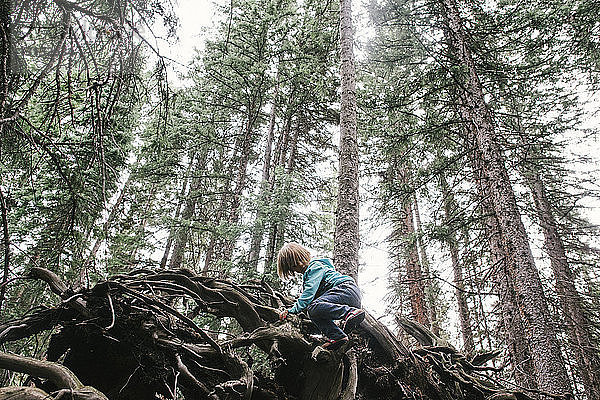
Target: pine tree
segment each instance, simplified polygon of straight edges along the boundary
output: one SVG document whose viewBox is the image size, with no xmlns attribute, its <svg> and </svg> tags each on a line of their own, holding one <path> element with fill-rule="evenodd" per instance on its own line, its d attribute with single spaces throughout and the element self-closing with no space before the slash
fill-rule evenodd
<svg viewBox="0 0 600 400">
<path fill-rule="evenodd" d="M 356 280 L 358 276 L 359 224 L 359 213 L 358 170 L 359 166 L 358 153 L 358 143 L 356 123 L 356 104 L 355 71 L 354 61 L 351 0 L 342 0 L 340 15 L 340 49 L 341 69 L 340 134 L 338 184 L 338 197 L 336 215 L 335 244 L 335 261 L 338 269 L 343 273 L 350 275 Z"/>
<path fill-rule="evenodd" d="M 508 252 L 514 258 L 515 266 L 512 277 L 517 300 L 524 318 L 525 328 L 529 334 L 534 364 L 538 373 L 538 382 L 540 389 L 555 393 L 568 394 L 572 392 L 570 383 L 561 354 L 561 350 L 552 323 L 543 288 L 533 258 L 526 233 L 501 151 L 496 141 L 492 118 L 488 107 L 485 102 L 482 86 L 474 64 L 457 4 L 452 0 L 445 0 L 438 5 L 442 8 L 446 38 L 451 45 L 451 50 L 461 69 L 455 78 L 465 85 L 458 97 L 460 113 L 464 121 L 468 124 L 466 130 L 468 144 L 476 147 L 478 151 L 473 157 L 479 154 L 484 175 L 491 193 L 491 199 Z"/>
</svg>

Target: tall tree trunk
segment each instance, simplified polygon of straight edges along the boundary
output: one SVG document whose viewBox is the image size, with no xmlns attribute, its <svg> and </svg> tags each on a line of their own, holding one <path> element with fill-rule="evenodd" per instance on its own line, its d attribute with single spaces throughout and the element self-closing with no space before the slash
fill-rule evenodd
<svg viewBox="0 0 600 400">
<path fill-rule="evenodd" d="M 414 209 L 414 218 L 415 222 L 417 246 L 419 251 L 420 261 L 424 277 L 424 287 L 428 314 L 428 318 L 431 323 L 431 331 L 438 337 L 440 333 L 440 328 L 438 318 L 437 305 L 436 307 L 438 293 L 436 284 L 431 275 L 430 266 L 423 238 L 418 200 L 416 192 L 413 192 L 412 198 Z"/>
<path fill-rule="evenodd" d="M 396 253 L 394 257 L 398 264 L 398 283 L 400 288 L 408 286 L 408 298 L 410 306 L 410 314 L 412 319 L 427 327 L 430 325 L 427 310 L 423 285 L 423 279 L 418 260 L 418 256 L 412 239 L 414 235 L 414 228 L 412 224 L 412 210 L 409 203 L 402 208 L 398 210 L 398 214 L 394 218 L 394 230 L 388 239 L 390 242 L 393 253 Z"/>
<path fill-rule="evenodd" d="M 525 326 L 519 310 L 519 306 L 513 283 L 514 279 L 515 260 L 507 252 L 505 242 L 489 196 L 490 189 L 479 162 L 476 158 L 473 165 L 478 193 L 481 200 L 480 205 L 484 223 L 484 229 L 488 240 L 493 271 L 493 279 L 498 292 L 503 325 L 508 351 L 513 368 L 513 377 L 518 386 L 534 390 L 538 389 L 537 381 L 531 378 L 537 376 L 529 342 L 526 336 Z"/>
<path fill-rule="evenodd" d="M 530 342 L 539 388 L 548 392 L 560 394 L 573 394 L 562 356 L 561 349 L 552 324 L 552 320 L 543 288 L 530 248 L 526 231 L 520 215 L 515 196 L 506 168 L 501 150 L 497 142 L 491 114 L 484 99 L 483 89 L 478 76 L 456 2 L 452 0 L 440 0 L 444 10 L 447 42 L 453 44 L 454 55 L 463 68 L 464 76 L 457 76 L 458 81 L 465 85 L 459 88 L 459 106 L 462 117 L 469 126 L 466 130 L 469 142 L 475 144 L 481 157 L 483 172 L 488 179 L 492 203 L 503 236 L 506 240 L 507 255 L 514 260 L 514 272 L 513 281 L 518 304 Z"/>
<path fill-rule="evenodd" d="M 413 221 L 413 210 L 410 202 L 407 202 L 402 213 L 403 221 L 399 222 L 403 225 L 405 246 L 408 253 L 405 259 L 408 284 L 409 288 L 409 295 L 413 318 L 418 322 L 427 327 L 430 327 L 430 322 L 428 316 L 428 308 L 426 303 L 426 299 L 424 287 L 424 277 L 420 265 L 417 250 L 416 241 L 414 240 L 415 232 Z"/>
<path fill-rule="evenodd" d="M 182 181 L 182 186 L 177 201 L 177 205 L 174 217 L 174 221 L 178 222 L 180 218 L 181 213 L 184 201 L 186 197 L 186 192 L 190 183 L 190 173 L 194 164 L 195 154 L 191 158 L 190 162 L 187 168 L 186 173 Z M 165 245 L 165 249 L 162 257 L 160 263 L 160 268 L 162 269 L 166 268 L 167 263 L 168 259 L 175 236 L 176 232 L 175 228 L 171 226 L 169 230 L 169 234 Z"/>
<path fill-rule="evenodd" d="M 181 214 L 181 219 L 177 222 L 179 225 L 174 234 L 174 242 L 172 254 L 169 263 L 169 269 L 180 269 L 189 237 L 191 220 L 195 214 L 198 197 L 202 182 L 201 176 L 192 176 L 185 201 L 185 205 Z M 193 175 L 200 175 L 206 166 L 206 157 L 201 155 L 196 164 L 193 170 Z"/>
<path fill-rule="evenodd" d="M 275 258 L 276 244 L 277 241 L 279 224 L 273 223 L 268 233 L 268 241 L 267 245 L 265 258 L 264 263 L 264 270 L 265 272 L 269 271 L 275 262 Z"/>
<path fill-rule="evenodd" d="M 457 209 L 457 205 L 443 173 L 440 176 L 440 183 L 444 201 L 445 223 L 449 230 L 447 242 L 450 252 L 454 278 L 455 292 L 457 303 L 464 349 L 465 353 L 471 353 L 475 350 L 475 346 L 473 338 L 472 325 L 470 314 L 465 293 L 462 269 L 462 264 L 459 258 L 458 240 L 456 239 L 453 218 Z"/>
<path fill-rule="evenodd" d="M 8 208 L 6 199 L 0 187 L 0 208 L 3 237 L 2 245 L 3 255 L 3 274 L 0 289 L 0 313 L 2 310 L 2 305 L 5 299 L 10 265 L 10 240 L 8 224 Z"/>
<path fill-rule="evenodd" d="M 308 129 L 304 117 L 299 117 L 297 122 L 295 131 L 293 132 L 289 146 L 289 156 L 286 165 L 286 178 L 284 183 L 285 185 L 283 192 L 285 194 L 289 193 L 293 180 L 293 176 L 296 165 L 296 160 L 299 137 L 302 129 Z M 291 199 L 287 196 L 284 200 L 284 206 L 285 214 L 280 216 L 275 237 L 275 244 L 274 248 L 277 249 L 281 248 L 284 244 L 286 228 L 286 223 L 290 213 Z"/>
<path fill-rule="evenodd" d="M 271 178 L 270 176 L 272 152 L 272 146 L 274 138 L 275 126 L 275 122 L 278 104 L 279 86 L 278 71 L 275 78 L 276 83 L 266 140 L 264 152 L 263 168 L 259 194 L 258 199 L 258 205 L 255 222 L 253 225 L 253 229 L 250 250 L 248 256 L 248 262 L 251 270 L 256 270 L 265 228 L 264 217 L 264 205 L 269 202 L 271 190 L 270 184 Z"/>
<path fill-rule="evenodd" d="M 305 129 L 305 121 L 304 117 L 298 117 L 294 128 L 289 133 L 289 124 L 282 139 L 283 144 L 279 162 L 284 169 L 286 177 L 283 181 L 284 189 L 277 192 L 288 193 L 292 182 L 292 177 L 296 164 L 296 156 L 299 138 L 301 129 Z M 285 214 L 279 214 L 274 222 L 272 222 L 271 227 L 265 260 L 265 272 L 274 265 L 275 261 L 276 250 L 282 246 L 285 237 L 287 213 L 289 208 L 290 203 L 290 199 L 273 199 L 273 201 L 278 203 L 280 210 L 285 210 Z"/>
<path fill-rule="evenodd" d="M 496 255 L 493 251 L 492 262 L 500 262 L 497 266 L 494 280 L 498 289 L 499 301 L 502 317 L 502 323 L 510 357 L 513 368 L 513 378 L 519 386 L 533 390 L 537 390 L 539 386 L 536 380 L 533 379 L 537 374 L 535 369 L 532 351 L 527 338 L 524 324 L 521 315 L 516 294 L 509 269 L 510 267 L 504 262 L 498 260 Z"/>
<path fill-rule="evenodd" d="M 288 147 L 289 147 L 290 135 L 293 117 L 293 112 L 288 111 L 287 116 L 286 122 L 283 131 L 278 140 L 276 144 L 274 152 L 275 158 L 275 165 L 283 168 L 286 164 Z M 273 187 L 275 177 L 273 173 L 270 177 L 270 183 Z"/>
<path fill-rule="evenodd" d="M 256 109 L 255 114 L 248 117 L 247 125 L 243 139 L 241 156 L 238 163 L 237 178 L 233 191 L 230 206 L 228 212 L 228 224 L 231 227 L 237 224 L 239 220 L 240 211 L 243 190 L 245 189 L 247 180 L 247 171 L 253 142 L 254 130 L 254 125 L 258 118 L 262 104 L 262 97 L 260 103 Z M 236 238 L 234 237 L 227 237 L 223 247 L 223 257 L 225 261 L 231 261 Z"/>
<path fill-rule="evenodd" d="M 179 225 L 174 236 L 175 240 L 174 241 L 173 250 L 169 264 L 169 269 L 180 269 L 189 237 L 189 232 L 190 228 L 189 223 L 195 212 L 196 201 L 192 197 L 192 193 L 196 192 L 194 186 L 190 186 L 188 193 L 188 197 L 185 202 L 185 206 L 181 215 L 181 219 L 177 222 Z"/>
<path fill-rule="evenodd" d="M 340 272 L 347 274 L 357 280 L 359 260 L 358 255 L 360 242 L 359 235 L 359 215 L 358 170 L 359 160 L 356 117 L 355 68 L 354 63 L 351 0 L 341 0 L 340 23 L 340 50 L 341 66 L 340 70 L 341 80 L 339 167 L 338 183 L 339 181 L 334 240 L 335 263 Z"/>
<path fill-rule="evenodd" d="M 481 279 L 484 275 L 482 265 L 476 264 L 472 266 L 471 274 L 473 274 L 471 281 L 471 283 L 476 291 L 476 296 L 475 298 L 477 303 L 475 307 L 476 325 L 483 328 L 483 332 L 480 335 L 480 345 L 482 349 L 493 349 L 492 340 L 492 334 L 489 328 L 488 319 L 488 314 L 484 305 L 484 300 L 485 282 Z M 484 346 L 484 340 L 487 341 L 487 347 Z M 477 312 L 477 307 L 481 311 Z"/>
<path fill-rule="evenodd" d="M 403 277 L 402 268 L 399 269 L 399 283 L 402 285 L 407 284 L 412 318 L 421 324 L 429 328 L 430 324 L 428 309 L 425 296 L 424 279 L 419 259 L 413 215 L 412 198 L 408 198 L 397 208 L 396 215 L 393 216 L 395 228 L 391 237 L 392 245 L 401 256 L 401 261 L 404 265 L 407 274 Z M 396 162 L 389 166 L 392 172 L 388 175 L 403 185 L 409 184 L 408 173 L 405 167 Z"/>
<path fill-rule="evenodd" d="M 165 245 L 165 249 L 161 258 L 160 265 L 161 269 L 167 268 L 166 267 L 173 242 L 175 234 L 174 228 L 171 228 Z M 187 188 L 187 183 L 185 180 L 182 189 L 181 196 L 177 200 L 177 204 L 175 213 L 174 217 L 174 221 L 179 221 L 184 200 L 185 192 Z"/>
<path fill-rule="evenodd" d="M 470 354 L 475 350 L 475 346 L 473 338 L 473 333 L 471 327 L 471 319 L 464 288 L 464 284 L 462 272 L 462 265 L 458 258 L 458 252 L 457 241 L 454 240 L 449 244 L 453 269 L 453 275 L 459 315 L 461 328 L 461 333 L 463 341 L 463 348 L 465 353 Z"/>
<path fill-rule="evenodd" d="M 12 73 L 11 68 L 11 47 L 13 38 L 12 37 L 10 28 L 11 24 L 11 20 L 12 0 L 0 0 L 0 119 L 1 119 L 8 115 L 9 107 L 8 102 L 10 82 Z"/>
<path fill-rule="evenodd" d="M 11 68 L 11 49 L 12 37 L 10 28 L 11 24 L 11 18 L 12 0 L 0 0 L 0 119 L 3 119 L 8 113 L 8 102 L 10 82 L 12 73 Z M 10 241 L 8 225 L 8 209 L 6 199 L 0 187 L 0 206 L 3 235 L 2 250 L 3 248 L 3 273 L 0 290 L 0 313 L 2 310 L 2 305 L 5 299 L 10 265 Z M 0 135 L 2 135 L 5 125 L 0 124 Z"/>
<path fill-rule="evenodd" d="M 525 174 L 534 202 L 536 211 L 544 237 L 544 248 L 550 259 L 550 265 L 555 278 L 555 285 L 558 298 L 563 315 L 566 332 L 568 336 L 568 343 L 577 363 L 576 373 L 581 377 L 588 400 L 600 400 L 600 361 L 598 357 L 598 349 L 594 344 L 591 331 L 591 324 L 584 310 L 582 300 L 574 284 L 575 278 L 568 261 L 563 241 L 560 235 L 557 223 L 541 177 L 537 171 L 531 171 Z"/>
<path fill-rule="evenodd" d="M 216 239 L 216 235 L 214 232 L 210 237 L 209 243 L 206 250 L 205 254 L 204 265 L 202 271 L 205 275 L 205 273 L 209 272 L 211 266 L 213 261 L 214 249 Z"/>
<path fill-rule="evenodd" d="M 568 261 L 563 240 L 555 216 L 551 202 L 547 194 L 546 186 L 543 180 L 540 166 L 534 164 L 524 157 L 521 172 L 530 190 L 535 208 L 535 212 L 544 237 L 544 249 L 550 260 L 550 266 L 553 272 L 555 280 L 555 288 L 562 313 L 564 328 L 568 338 L 568 344 L 577 364 L 575 374 L 579 376 L 583 384 L 588 400 L 600 400 L 600 366 L 599 349 L 594 341 L 591 329 L 592 325 L 584 308 L 583 301 L 575 286 L 575 276 Z M 527 140 L 527 136 L 521 122 L 519 105 L 512 105 L 516 110 L 516 124 L 518 130 L 521 134 L 519 144 L 524 149 L 530 150 L 532 146 Z"/>
<path fill-rule="evenodd" d="M 235 182 L 230 195 L 231 196 L 223 195 L 215 213 L 215 226 L 225 222 L 228 226 L 229 231 L 239 222 L 240 211 L 243 190 L 245 189 L 247 180 L 247 173 L 254 137 L 255 125 L 260 115 L 260 111 L 263 104 L 263 95 L 254 90 L 254 96 L 252 96 L 247 106 L 247 112 L 245 124 L 241 138 L 237 141 L 233 152 L 230 173 L 235 175 Z M 226 234 L 225 235 L 213 232 L 210 239 L 205 256 L 205 260 L 203 271 L 207 271 L 216 259 L 225 262 L 230 262 L 232 258 L 236 240 L 236 235 Z M 229 189 L 229 184 L 227 184 L 225 190 Z"/>
<path fill-rule="evenodd" d="M 272 192 L 283 193 L 288 193 L 292 182 L 292 178 L 296 164 L 296 155 L 301 129 L 305 129 L 306 122 L 305 118 L 301 116 L 297 117 L 294 124 L 295 128 L 292 128 L 292 115 L 289 115 L 282 135 L 277 145 L 277 164 L 283 171 L 284 177 L 276 182 L 272 178 L 270 183 Z M 275 272 L 273 268 L 275 261 L 277 251 L 283 244 L 285 238 L 286 226 L 286 222 L 288 215 L 290 202 L 290 198 L 273 198 L 272 202 L 277 204 L 277 208 L 281 211 L 271 219 L 268 235 L 268 240 L 264 264 L 264 270 Z M 276 189 L 275 184 L 284 184 L 283 189 Z"/>
</svg>

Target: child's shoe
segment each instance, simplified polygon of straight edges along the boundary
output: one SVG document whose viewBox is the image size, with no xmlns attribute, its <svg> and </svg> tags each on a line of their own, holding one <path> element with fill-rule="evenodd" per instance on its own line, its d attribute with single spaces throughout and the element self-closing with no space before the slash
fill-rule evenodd
<svg viewBox="0 0 600 400">
<path fill-rule="evenodd" d="M 364 319 L 365 317 L 365 311 L 361 309 L 354 309 L 347 313 L 342 324 L 342 329 L 345 333 L 349 333 L 357 328 Z"/>
<path fill-rule="evenodd" d="M 338 349 L 342 346 L 348 343 L 349 339 L 347 336 L 345 336 L 336 340 L 332 339 L 328 339 L 321 347 L 327 350 L 333 351 L 334 350 Z"/>
</svg>

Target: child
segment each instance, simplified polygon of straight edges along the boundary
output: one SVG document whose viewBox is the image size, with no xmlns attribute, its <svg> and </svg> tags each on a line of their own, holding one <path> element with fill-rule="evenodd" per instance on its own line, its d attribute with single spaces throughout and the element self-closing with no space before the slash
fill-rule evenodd
<svg viewBox="0 0 600 400">
<path fill-rule="evenodd" d="M 289 313 L 294 314 L 306 311 L 309 317 L 326 337 L 327 341 L 322 347 L 332 350 L 337 349 L 349 341 L 346 333 L 358 327 L 365 317 L 365 313 L 361 308 L 361 296 L 358 288 L 352 277 L 336 272 L 329 258 L 311 258 L 309 250 L 296 243 L 288 243 L 281 248 L 278 254 L 277 261 L 278 276 L 283 279 L 290 278 L 295 272 L 303 274 L 303 290 L 300 296 L 292 307 L 281 312 L 279 316 L 281 320 L 285 319 Z M 341 329 L 332 320 L 343 320 Z"/>
</svg>

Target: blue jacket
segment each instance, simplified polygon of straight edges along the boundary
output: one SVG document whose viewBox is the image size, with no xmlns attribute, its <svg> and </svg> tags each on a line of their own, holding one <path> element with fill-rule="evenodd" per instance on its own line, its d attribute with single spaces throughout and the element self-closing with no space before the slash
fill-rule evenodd
<svg viewBox="0 0 600 400">
<path fill-rule="evenodd" d="M 353 281 L 353 278 L 335 271 L 334 267 L 329 258 L 312 258 L 306 270 L 303 275 L 303 290 L 300 296 L 292 307 L 288 309 L 288 313 L 296 314 L 301 312 L 316 298 L 326 291 L 339 284 L 348 281 Z"/>
</svg>

